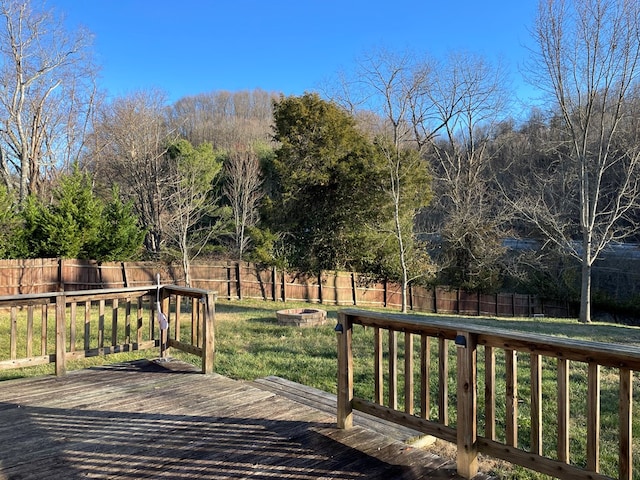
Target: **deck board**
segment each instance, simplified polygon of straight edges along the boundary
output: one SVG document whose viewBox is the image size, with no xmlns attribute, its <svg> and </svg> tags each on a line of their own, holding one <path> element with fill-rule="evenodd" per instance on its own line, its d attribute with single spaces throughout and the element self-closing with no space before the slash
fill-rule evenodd
<svg viewBox="0 0 640 480">
<path fill-rule="evenodd" d="M 71 372 L 63 377 L 48 377 L 4 381 L 0 388 L 0 480 L 105 478 L 116 479 L 166 478 L 179 480 L 196 479 L 314 479 L 433 479 L 456 478 L 454 465 L 426 452 L 359 426 L 346 430 L 335 429 L 335 416 L 247 382 L 238 382 L 216 374 L 205 376 L 179 363 L 135 362 Z"/>
</svg>

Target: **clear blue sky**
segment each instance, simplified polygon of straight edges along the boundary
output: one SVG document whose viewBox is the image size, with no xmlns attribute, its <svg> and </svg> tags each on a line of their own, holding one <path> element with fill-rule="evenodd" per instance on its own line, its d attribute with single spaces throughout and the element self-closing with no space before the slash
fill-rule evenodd
<svg viewBox="0 0 640 480">
<path fill-rule="evenodd" d="M 500 58 L 510 69 L 514 85 L 522 83 L 517 69 L 527 57 L 526 44 L 530 43 L 529 30 L 535 14 L 537 0 L 384 0 L 76 0 L 45 0 L 47 5 L 65 14 L 70 29 L 81 24 L 95 34 L 94 45 L 102 71 L 101 85 L 114 97 L 136 90 L 156 87 L 166 91 L 171 101 L 184 96 L 219 90 L 235 91 L 258 88 L 290 94 L 299 94 L 316 89 L 340 70 L 349 70 L 353 60 L 368 50 L 379 47 L 400 51 L 407 48 L 439 56 L 450 50 L 480 53 L 492 60 Z"/>
</svg>

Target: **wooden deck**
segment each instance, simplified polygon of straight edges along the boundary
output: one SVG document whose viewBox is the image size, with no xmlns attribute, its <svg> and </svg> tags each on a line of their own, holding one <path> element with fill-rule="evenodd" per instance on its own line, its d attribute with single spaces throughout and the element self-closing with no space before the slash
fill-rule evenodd
<svg viewBox="0 0 640 480">
<path fill-rule="evenodd" d="M 455 465 L 426 452 L 358 425 L 347 431 L 335 428 L 335 416 L 316 408 L 277 393 L 277 388 L 260 388 L 260 383 L 238 382 L 219 375 L 202 375 L 178 362 L 140 361 L 72 372 L 65 376 L 12 380 L 0 383 L 0 480 L 105 478 L 116 479 L 164 478 L 181 480 L 194 479 L 408 479 L 456 479 Z"/>
</svg>

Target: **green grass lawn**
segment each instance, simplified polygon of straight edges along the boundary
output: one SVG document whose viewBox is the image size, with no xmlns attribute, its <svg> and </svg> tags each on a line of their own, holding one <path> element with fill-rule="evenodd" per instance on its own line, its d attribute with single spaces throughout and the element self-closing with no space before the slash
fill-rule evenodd
<svg viewBox="0 0 640 480">
<path fill-rule="evenodd" d="M 327 311 L 329 322 L 323 327 L 303 328 L 278 326 L 275 313 L 278 309 L 308 307 L 310 304 L 255 301 L 219 301 L 216 305 L 216 343 L 215 372 L 238 380 L 249 380 L 274 375 L 330 392 L 336 393 L 337 363 L 337 343 L 334 328 L 339 307 L 323 305 L 318 307 Z M 640 328 L 602 323 L 580 324 L 574 319 L 528 318 L 487 318 L 438 316 L 458 323 L 477 324 L 538 334 L 548 334 L 571 338 L 640 346 Z M 602 368 L 602 411 L 601 460 L 603 473 L 617 477 L 617 376 L 615 371 Z M 581 465 L 585 463 L 586 403 L 586 365 L 571 363 L 571 458 Z M 354 330 L 354 388 L 357 396 L 373 399 L 373 331 L 356 326 Z M 544 426 L 551 429 L 544 434 L 545 454 L 553 456 L 555 448 L 555 417 L 557 408 L 554 402 L 556 385 L 555 362 L 550 359 L 543 368 Z M 519 379 L 519 441 L 521 446 L 529 445 L 529 400 L 528 355 L 520 354 L 518 360 L 522 375 Z M 69 364 L 70 369 L 158 355 L 157 349 L 92 358 Z M 434 342 L 431 353 L 432 393 L 431 417 L 437 416 L 437 349 Z M 0 378 L 45 374 L 54 372 L 52 365 L 12 371 L 0 371 Z M 546 477 L 515 468 L 499 470 L 499 475 L 504 478 L 541 479 Z M 449 397 L 450 423 L 455 426 L 455 375 L 449 374 Z M 478 401 L 480 412 L 483 407 L 483 349 L 479 349 Z M 496 397 L 497 419 L 504 418 L 504 389 L 498 384 Z M 398 334 L 399 370 L 403 368 L 404 336 Z M 199 365 L 198 358 L 172 350 L 170 355 Z M 499 351 L 496 362 L 498 380 L 504 365 Z M 5 338 L 5 319 L 0 315 L 0 339 Z M 0 341 L 0 359 L 7 357 L 6 342 Z M 497 427 L 498 438 L 504 435 L 504 424 L 499 421 Z M 455 369 L 455 352 L 450 357 L 450 371 Z M 404 402 L 401 383 L 398 387 L 401 407 Z M 640 431 L 640 422 L 634 421 L 634 431 Z M 483 434 L 482 416 L 480 415 L 479 434 Z M 416 376 L 420 370 L 416 359 Z M 640 451 L 640 445 L 634 445 L 636 451 Z"/>
</svg>

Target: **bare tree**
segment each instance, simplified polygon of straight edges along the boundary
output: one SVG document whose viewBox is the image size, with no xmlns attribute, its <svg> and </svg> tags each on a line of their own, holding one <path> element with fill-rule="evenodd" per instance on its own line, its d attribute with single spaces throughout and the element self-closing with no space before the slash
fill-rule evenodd
<svg viewBox="0 0 640 480">
<path fill-rule="evenodd" d="M 66 31 L 61 20 L 50 11 L 38 10 L 30 0 L 0 0 L 0 7 L 0 134 L 0 175 L 7 186 L 14 187 L 13 175 L 18 176 L 17 187 L 19 200 L 23 201 L 28 194 L 37 193 L 44 170 L 66 163 L 77 155 L 82 144 L 87 125 L 87 120 L 95 100 L 95 69 L 92 63 L 89 49 L 91 37 L 86 31 L 78 30 L 72 34 Z"/>
<path fill-rule="evenodd" d="M 169 243 L 178 247 L 185 275 L 185 284 L 191 286 L 191 276 L 190 269 L 192 261 L 201 253 L 213 235 L 220 234 L 224 223 L 216 218 L 217 202 L 212 196 L 213 183 L 222 168 L 222 162 L 216 158 L 211 144 L 204 143 L 195 148 L 187 140 L 179 140 L 170 147 L 167 155 L 170 166 L 170 176 L 168 180 L 168 195 L 164 200 L 166 207 L 166 231 Z"/>
<path fill-rule="evenodd" d="M 470 55 L 452 55 L 445 63 L 420 57 L 408 52 L 400 54 L 380 50 L 362 58 L 353 80 L 343 80 L 334 98 L 361 119 L 376 120 L 372 115 L 363 115 L 363 111 L 377 113 L 378 124 L 366 124 L 366 130 L 389 138 L 391 146 L 378 142 L 387 161 L 389 175 L 386 190 L 397 207 L 393 213 L 395 227 L 394 231 L 402 274 L 403 291 L 412 277 L 408 274 L 407 249 L 415 239 L 415 230 L 401 227 L 402 209 L 411 204 L 413 209 L 411 222 L 415 223 L 416 215 L 427 205 L 430 195 L 424 195 L 421 202 L 413 203 L 407 199 L 416 200 L 415 191 L 420 188 L 426 194 L 430 188 L 427 171 L 431 171 L 434 176 L 433 188 L 438 202 L 436 206 L 446 218 L 435 227 L 440 231 L 447 222 L 454 224 L 453 213 L 478 214 L 478 201 L 486 198 L 484 187 L 489 176 L 486 145 L 489 139 L 490 127 L 504 103 L 501 95 L 504 82 L 500 68 L 494 68 L 481 58 Z M 407 149 L 412 149 L 432 161 L 432 168 L 418 156 L 405 154 Z M 456 223 L 462 227 L 459 234 L 463 236 L 476 224 Z M 416 180 L 421 173 L 422 185 L 416 184 Z"/>
<path fill-rule="evenodd" d="M 235 151 L 230 153 L 225 163 L 225 180 L 223 188 L 223 192 L 231 206 L 235 226 L 234 237 L 235 249 L 239 260 L 241 260 L 249 242 L 247 235 L 247 229 L 256 225 L 259 219 L 259 203 L 263 196 L 262 183 L 262 175 L 259 158 L 252 148 L 246 151 Z"/>
<path fill-rule="evenodd" d="M 375 112 L 382 121 L 382 125 L 367 125 L 367 131 L 376 131 L 379 138 L 377 145 L 380 152 L 386 160 L 387 170 L 386 192 L 389 196 L 392 206 L 392 234 L 395 239 L 401 283 L 401 308 L 404 313 L 407 309 L 407 294 L 409 282 L 426 273 L 426 269 L 416 276 L 411 274 L 409 254 L 415 241 L 413 226 L 415 215 L 429 202 L 431 193 L 426 162 L 421 161 L 419 154 L 411 154 L 408 149 L 419 150 L 421 143 L 416 139 L 413 118 L 414 109 L 426 92 L 430 80 L 431 64 L 426 61 L 419 61 L 409 51 L 399 55 L 385 50 L 379 50 L 363 57 L 359 63 L 353 79 L 342 80 L 341 90 L 334 92 L 334 99 L 362 120 L 376 120 L 373 116 L 360 114 L 362 110 Z"/>
<path fill-rule="evenodd" d="M 428 93 L 437 120 L 435 125 L 443 124 L 438 136 L 425 137 L 430 147 L 434 179 L 435 201 L 429 210 L 440 212 L 433 217 L 442 219 L 437 226 L 443 242 L 443 254 L 440 261 L 446 280 L 471 290 L 494 289 L 498 283 L 499 260 L 504 250 L 501 245 L 502 237 L 501 229 L 508 217 L 491 191 L 493 153 L 490 147 L 498 122 L 506 107 L 505 78 L 500 66 L 491 65 L 482 57 L 469 54 L 450 55 L 447 63 L 441 65 Z"/>
<path fill-rule="evenodd" d="M 623 240 L 636 231 L 638 226 L 632 214 L 640 198 L 639 178 L 640 146 L 636 140 L 635 124 L 630 107 L 632 88 L 637 85 L 640 68 L 640 2 L 625 0 L 541 0 L 533 33 L 538 49 L 531 64 L 532 80 L 546 91 L 554 103 L 560 130 L 554 146 L 555 160 L 544 168 L 531 171 L 521 191 L 529 193 L 528 198 L 512 199 L 520 212 L 538 227 L 548 241 L 555 243 L 581 262 L 580 322 L 591 321 L 591 270 L 594 262 L 610 242 Z"/>
<path fill-rule="evenodd" d="M 150 253 L 159 254 L 164 240 L 166 200 L 171 175 L 165 156 L 168 147 L 175 139 L 175 133 L 166 126 L 166 98 L 163 92 L 151 90 L 136 92 L 126 97 L 118 98 L 107 104 L 97 113 L 87 153 L 87 166 L 96 173 L 96 177 L 110 185 L 119 185 L 124 196 L 133 200 L 136 213 L 148 231 L 145 241 L 146 247 Z"/>
</svg>

